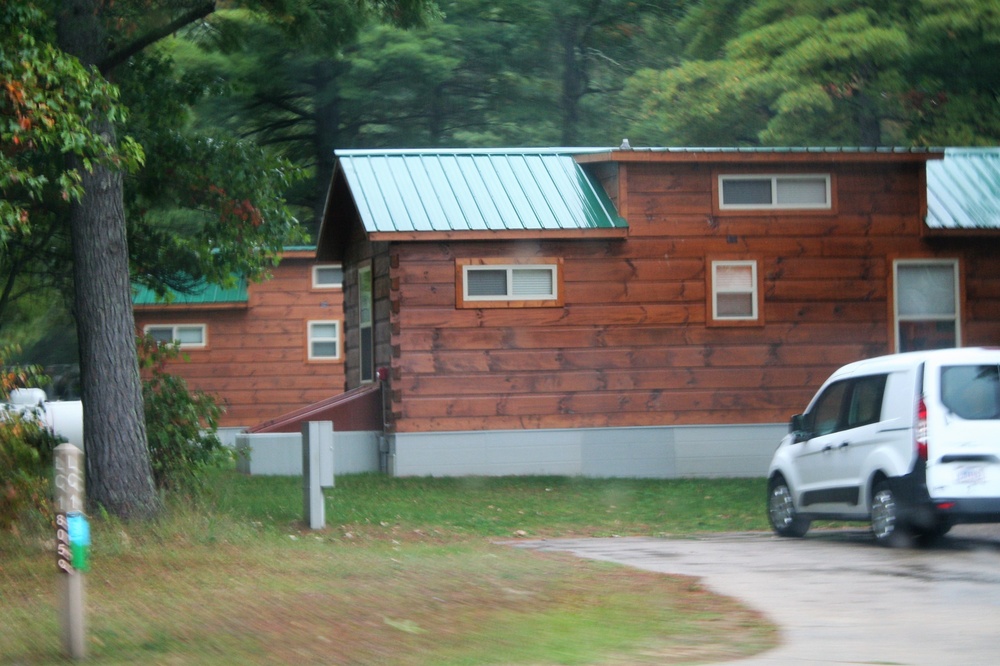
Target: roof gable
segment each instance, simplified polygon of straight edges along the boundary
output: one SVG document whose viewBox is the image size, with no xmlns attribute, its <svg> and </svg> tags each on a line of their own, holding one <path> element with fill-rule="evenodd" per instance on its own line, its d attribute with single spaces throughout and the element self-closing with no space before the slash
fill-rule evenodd
<svg viewBox="0 0 1000 666">
<path fill-rule="evenodd" d="M 365 230 L 369 235 L 441 232 L 579 231 L 601 229 L 624 229 L 628 225 L 617 213 L 610 199 L 601 186 L 571 155 L 586 149 L 506 149 L 500 150 L 397 151 L 337 151 L 338 167 L 348 184 Z"/>
</svg>

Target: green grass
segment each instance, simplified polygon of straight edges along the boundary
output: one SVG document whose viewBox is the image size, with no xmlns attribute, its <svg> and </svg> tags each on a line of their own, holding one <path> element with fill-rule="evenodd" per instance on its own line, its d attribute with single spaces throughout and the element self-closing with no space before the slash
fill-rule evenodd
<svg viewBox="0 0 1000 666">
<path fill-rule="evenodd" d="M 374 536 L 417 530 L 457 537 L 664 535 L 681 535 L 699 532 L 768 530 L 763 504 L 766 493 L 764 479 L 683 479 L 667 480 L 593 479 L 558 477 L 392 478 L 368 474 L 340 477 L 335 488 L 326 489 L 326 523 L 335 531 Z M 291 523 L 302 519 L 301 479 L 295 478 L 242 478 L 217 489 L 215 505 L 229 513 L 266 516 L 269 523 Z"/>
<path fill-rule="evenodd" d="M 299 478 L 247 477 L 221 470 L 210 474 L 207 492 L 196 502 L 173 502 L 161 520 L 147 524 L 123 524 L 112 519 L 93 518 L 93 571 L 87 575 L 88 649 L 91 664 L 167 664 L 292 663 L 421 665 L 695 663 L 740 658 L 774 645 L 775 628 L 737 602 L 711 594 L 693 580 L 510 547 L 496 543 L 514 538 L 628 535 L 684 535 L 699 532 L 765 529 L 763 480 L 594 480 L 558 477 L 443 479 L 396 479 L 375 475 L 345 476 L 325 492 L 327 529 L 309 532 L 302 524 L 302 484 Z M 52 537 L 47 531 L 0 537 L 0 664 L 47 664 L 61 661 Z"/>
</svg>

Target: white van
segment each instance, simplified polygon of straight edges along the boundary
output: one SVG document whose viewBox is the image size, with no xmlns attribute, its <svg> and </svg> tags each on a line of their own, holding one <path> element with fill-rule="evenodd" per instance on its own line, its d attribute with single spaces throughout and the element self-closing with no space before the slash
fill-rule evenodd
<svg viewBox="0 0 1000 666">
<path fill-rule="evenodd" d="M 961 348 L 890 355 L 852 363 L 837 370 L 822 386 L 803 414 L 791 417 L 790 430 L 774 454 L 768 473 L 768 516 L 774 531 L 781 536 L 802 536 L 816 519 L 870 521 L 876 541 L 888 546 L 930 540 L 946 533 L 954 523 L 1000 522 L 1000 348 Z"/>
</svg>

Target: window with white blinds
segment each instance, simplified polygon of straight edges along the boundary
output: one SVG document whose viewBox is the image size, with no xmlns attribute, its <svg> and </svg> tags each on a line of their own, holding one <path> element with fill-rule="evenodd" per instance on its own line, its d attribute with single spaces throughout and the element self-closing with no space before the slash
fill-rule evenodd
<svg viewBox="0 0 1000 666">
<path fill-rule="evenodd" d="M 711 265 L 712 277 L 712 318 L 716 320 L 733 321 L 753 321 L 758 319 L 757 268 L 756 261 L 728 260 L 726 261 L 713 261 Z"/>
<path fill-rule="evenodd" d="M 718 176 L 719 202 L 719 210 L 788 209 L 831 209 L 831 180 L 829 174 L 804 174 L 800 175 L 722 175 Z"/>
<path fill-rule="evenodd" d="M 557 265 L 499 265 L 481 266 L 465 265 L 463 269 L 463 293 L 465 301 L 496 301 L 515 300 L 519 301 L 550 300 L 557 298 Z"/>
</svg>

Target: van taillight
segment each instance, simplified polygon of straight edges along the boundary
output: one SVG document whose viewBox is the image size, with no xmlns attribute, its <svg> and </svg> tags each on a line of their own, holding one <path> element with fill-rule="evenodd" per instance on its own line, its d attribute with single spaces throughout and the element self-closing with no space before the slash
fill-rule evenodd
<svg viewBox="0 0 1000 666">
<path fill-rule="evenodd" d="M 915 444 L 917 455 L 920 460 L 926 461 L 928 456 L 927 425 L 927 409 L 924 399 L 921 397 L 918 402 L 916 412 L 917 420 L 916 425 Z"/>
</svg>

